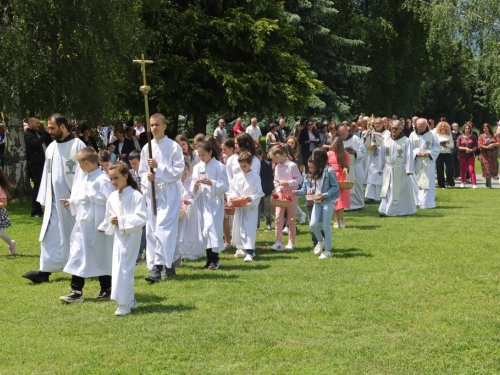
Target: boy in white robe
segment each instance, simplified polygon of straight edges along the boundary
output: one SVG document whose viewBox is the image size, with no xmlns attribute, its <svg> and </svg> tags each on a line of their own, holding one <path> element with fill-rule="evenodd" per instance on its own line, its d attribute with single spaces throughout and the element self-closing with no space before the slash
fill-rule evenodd
<svg viewBox="0 0 500 375">
<path fill-rule="evenodd" d="M 251 170 L 252 162 L 252 156 L 250 152 L 244 151 L 238 155 L 238 161 L 240 166 L 241 172 L 236 174 L 229 185 L 229 190 L 227 194 L 227 203 L 230 207 L 234 199 L 246 198 L 247 203 L 245 206 L 236 208 L 233 220 L 233 228 L 232 245 L 239 246 L 246 251 L 245 262 L 252 262 L 255 255 L 256 229 L 258 226 L 258 210 L 260 199 L 265 196 L 262 190 L 260 175 Z"/>
<path fill-rule="evenodd" d="M 383 156 L 378 170 L 380 175 L 383 176 L 383 183 L 381 193 L 381 203 L 379 209 L 379 216 L 401 216 L 414 214 L 416 210 L 411 181 L 411 175 L 415 174 L 415 169 L 413 155 L 413 144 L 402 132 L 404 126 L 399 120 L 391 122 L 391 136 L 385 139 L 382 146 Z"/>
<path fill-rule="evenodd" d="M 174 257 L 179 218 L 179 209 L 181 201 L 181 184 L 180 179 L 183 172 L 185 163 L 183 153 L 179 144 L 165 136 L 166 125 L 165 118 L 162 114 L 158 113 L 151 116 L 150 120 L 151 132 L 154 138 L 152 142 L 152 157 L 150 159 L 147 144 L 142 150 L 139 171 L 141 177 L 142 191 L 144 192 L 148 209 L 148 220 L 146 228 L 146 238 L 147 242 L 146 251 L 147 266 L 150 272 L 145 279 L 152 283 L 161 281 L 162 277 L 167 277 L 175 274 Z M 154 183 L 157 212 L 154 216 L 152 201 L 152 185 Z M 149 172 L 151 167 L 154 172 Z"/>
<path fill-rule="evenodd" d="M 50 273 L 63 271 L 69 256 L 70 248 L 70 238 L 74 224 L 74 219 L 68 209 L 63 207 L 60 200 L 69 198 L 73 187 L 78 186 L 83 178 L 83 174 L 75 156 L 79 150 L 86 147 L 84 143 L 69 132 L 69 125 L 67 119 L 59 114 L 54 114 L 49 117 L 46 129 L 55 141 L 47 147 L 43 174 L 37 201 L 45 208 L 43 221 L 39 239 L 41 245 L 40 266 L 39 271 L 29 271 L 21 276 L 35 283 L 49 282 Z"/>
<path fill-rule="evenodd" d="M 109 178 L 98 166 L 98 156 L 93 148 L 87 147 L 77 152 L 77 160 L 85 176 L 81 184 L 74 188 L 69 199 L 60 199 L 63 206 L 70 209 L 72 215 L 77 217 L 71 236 L 70 256 L 63 271 L 72 275 L 71 287 L 72 291 L 67 295 L 60 297 L 61 301 L 66 303 L 83 302 L 83 288 L 85 284 L 85 278 L 98 277 L 102 288 L 96 300 L 109 300 L 111 292 L 112 250 L 113 242 L 111 237 L 97 231 L 97 227 L 104 220 L 106 203 L 110 194 L 115 190 Z"/>
</svg>

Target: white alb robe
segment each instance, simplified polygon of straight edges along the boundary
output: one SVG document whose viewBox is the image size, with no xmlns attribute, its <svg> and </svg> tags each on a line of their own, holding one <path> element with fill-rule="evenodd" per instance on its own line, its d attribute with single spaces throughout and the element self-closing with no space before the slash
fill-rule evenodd
<svg viewBox="0 0 500 375">
<path fill-rule="evenodd" d="M 113 237 L 112 282 L 111 299 L 116 301 L 120 305 L 128 305 L 134 298 L 134 287 L 135 265 L 137 257 L 137 250 L 140 244 L 142 233 L 142 227 L 146 224 L 147 218 L 145 199 L 141 193 L 127 185 L 120 194 L 117 189 L 110 195 L 106 205 L 106 211 L 104 221 L 99 225 L 98 230 L 105 232 L 105 234 Z M 114 216 L 118 216 L 118 225 L 114 225 L 110 223 L 110 218 Z"/>
<path fill-rule="evenodd" d="M 390 136 L 390 132 L 386 130 L 379 132 L 372 131 L 374 132 L 369 133 L 366 139 L 365 145 L 367 149 L 367 160 L 366 164 L 367 172 L 367 179 L 366 177 L 367 184 L 365 193 L 365 197 L 369 199 L 373 199 L 380 202 L 380 194 L 383 182 L 383 178 L 378 173 L 378 166 L 381 162 L 383 156 L 381 148 L 383 141 Z M 372 137 L 374 137 L 376 144 L 375 149 L 371 151 L 370 147 L 372 147 Z"/>
<path fill-rule="evenodd" d="M 63 206 L 59 199 L 69 199 L 73 186 L 79 186 L 84 176 L 76 158 L 66 159 L 72 147 L 75 152 L 87 146 L 80 140 L 76 138 L 65 142 L 53 142 L 46 148 L 46 159 L 37 201 L 45 208 L 43 221 L 47 226 L 43 224 L 40 236 L 41 245 L 40 270 L 44 272 L 62 272 L 68 260 L 70 250 L 70 238 L 75 221 L 69 210 Z M 48 186 L 50 173 L 51 187 Z M 49 188 L 51 192 L 49 197 Z"/>
<path fill-rule="evenodd" d="M 360 138 L 352 134 L 349 139 L 343 141 L 344 148 L 350 147 L 357 152 L 354 154 L 350 154 L 350 165 L 348 177 L 348 180 L 356 183 L 350 190 L 350 208 L 345 210 L 356 210 L 364 207 L 364 201 L 363 184 L 365 169 L 364 171 L 363 163 L 366 153 L 366 147 Z"/>
<path fill-rule="evenodd" d="M 181 251 L 184 260 L 197 260 L 205 256 L 204 248 L 201 247 L 198 235 L 199 230 L 198 223 L 198 210 L 196 206 L 196 202 L 191 191 L 190 192 L 192 180 L 189 176 L 183 183 L 182 195 L 181 199 L 189 201 L 189 206 L 181 202 L 181 206 L 185 211 L 184 217 L 179 219 L 179 230 L 177 240 L 176 254 L 180 255 Z"/>
<path fill-rule="evenodd" d="M 236 207 L 232 225 L 232 244 L 246 250 L 254 250 L 256 241 L 258 221 L 258 207 L 261 199 L 264 195 L 261 185 L 261 177 L 251 170 L 245 174 L 241 172 L 235 175 L 232 181 L 229 185 L 229 190 L 227 194 L 227 204 L 231 207 L 231 198 L 242 198 L 250 197 L 251 201 L 246 206 L 240 207 Z"/>
<path fill-rule="evenodd" d="M 142 148 L 139 172 L 141 179 L 142 191 L 145 192 L 146 201 L 148 208 L 148 221 L 146 227 L 146 237 L 147 241 L 146 252 L 147 266 L 149 270 L 155 265 L 165 265 L 171 269 L 175 252 L 175 248 L 179 219 L 179 209 L 181 201 L 181 184 L 180 179 L 184 170 L 185 162 L 181 146 L 166 136 L 158 141 L 152 139 L 152 158 L 159 164 L 155 170 L 155 180 L 157 215 L 153 215 L 152 204 L 151 182 L 146 178 L 150 170 L 147 164 L 149 154 L 147 145 Z"/>
<path fill-rule="evenodd" d="M 196 199 L 195 203 L 198 210 L 198 230 L 200 245 L 203 249 L 212 249 L 213 252 L 217 253 L 224 250 L 223 231 L 224 207 L 224 194 L 228 191 L 229 185 L 225 166 L 213 157 L 208 163 L 200 162 L 194 168 L 192 176 L 192 181 L 190 190 Z M 198 179 L 210 179 L 213 185 L 200 184 L 198 192 L 194 190 L 194 185 Z"/>
<path fill-rule="evenodd" d="M 418 135 L 417 132 L 411 132 L 410 139 L 413 144 L 413 155 L 415 162 L 415 173 L 412 177 L 412 181 L 415 203 L 422 209 L 430 209 L 436 207 L 435 200 L 435 161 L 439 155 L 441 148 L 437 135 L 429 131 L 422 135 Z M 419 152 L 429 152 L 430 157 L 422 158 L 415 156 Z M 419 174 L 422 174 L 420 176 L 424 176 L 426 181 L 422 184 L 422 179 L 419 180 Z"/>
<path fill-rule="evenodd" d="M 113 251 L 113 238 L 97 231 L 97 227 L 101 224 L 104 219 L 106 210 L 106 203 L 111 193 L 115 191 L 109 177 L 98 167 L 96 170 L 85 174 L 82 183 L 73 189 L 69 202 L 71 212 L 76 218 L 76 223 L 71 234 L 71 242 L 69 260 L 64 268 L 64 272 L 85 278 L 107 275 L 111 275 Z"/>
<path fill-rule="evenodd" d="M 235 153 L 228 158 L 226 162 L 226 169 L 227 173 L 228 181 L 231 182 L 235 175 L 242 172 L 238 161 L 238 154 Z M 251 170 L 255 172 L 258 175 L 260 175 L 260 170 L 261 164 L 259 159 L 255 156 L 253 156 L 252 161 Z"/>
<path fill-rule="evenodd" d="M 383 173 L 383 181 L 381 201 L 379 212 L 388 216 L 402 216 L 414 214 L 416 211 L 416 207 L 413 194 L 411 179 L 407 174 L 415 174 L 415 168 L 413 154 L 413 144 L 405 135 L 398 140 L 394 140 L 390 137 L 386 138 L 382 147 L 384 154 L 378 172 Z"/>
</svg>

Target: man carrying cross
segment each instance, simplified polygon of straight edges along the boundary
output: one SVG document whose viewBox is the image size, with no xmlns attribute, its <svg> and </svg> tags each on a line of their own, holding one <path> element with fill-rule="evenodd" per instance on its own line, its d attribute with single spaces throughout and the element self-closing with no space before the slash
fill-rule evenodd
<svg viewBox="0 0 500 375">
<path fill-rule="evenodd" d="M 46 156 L 40 188 L 37 200 L 45 210 L 39 239 L 41 243 L 40 270 L 27 272 L 22 276 L 36 283 L 48 282 L 50 274 L 54 272 L 62 272 L 68 259 L 70 246 L 70 237 L 75 221 L 69 210 L 64 208 L 60 200 L 69 198 L 73 187 L 82 182 L 84 176 L 75 157 L 80 149 L 85 148 L 85 144 L 68 131 L 69 125 L 65 117 L 56 113 L 49 117 L 46 129 L 54 141 L 46 148 Z"/>
<path fill-rule="evenodd" d="M 383 182 L 381 192 L 381 203 L 379 207 L 379 216 L 402 216 L 414 214 L 416 211 L 415 199 L 414 201 L 410 176 L 415 173 L 415 167 L 413 153 L 413 143 L 404 135 L 403 131 L 404 125 L 400 120 L 390 121 L 390 128 L 391 136 L 385 139 L 381 148 L 383 153 L 378 170 L 379 175 L 383 176 Z"/>
</svg>

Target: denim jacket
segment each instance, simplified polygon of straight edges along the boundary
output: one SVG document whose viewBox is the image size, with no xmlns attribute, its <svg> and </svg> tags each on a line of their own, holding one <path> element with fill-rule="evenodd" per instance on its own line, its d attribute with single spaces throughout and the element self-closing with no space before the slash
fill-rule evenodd
<svg viewBox="0 0 500 375">
<path fill-rule="evenodd" d="M 338 184 L 335 172 L 327 165 L 323 173 L 322 178 L 322 184 L 321 189 L 323 196 L 323 200 L 317 203 L 329 202 L 333 202 L 340 197 Z M 311 177 L 306 177 L 302 186 L 298 193 L 299 197 L 300 196 L 306 195 L 308 190 L 312 189 L 314 194 L 315 192 L 316 186 L 311 186 Z"/>
</svg>

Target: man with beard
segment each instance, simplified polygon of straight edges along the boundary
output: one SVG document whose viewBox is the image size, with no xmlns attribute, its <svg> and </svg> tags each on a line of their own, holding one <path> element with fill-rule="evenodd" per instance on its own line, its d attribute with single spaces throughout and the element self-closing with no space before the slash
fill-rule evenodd
<svg viewBox="0 0 500 375">
<path fill-rule="evenodd" d="M 366 179 L 367 183 L 365 194 L 367 204 L 371 204 L 376 201 L 380 201 L 380 196 L 383 180 L 382 176 L 378 172 L 378 168 L 381 158 L 383 158 L 381 146 L 386 137 L 390 137 L 390 132 L 384 128 L 383 120 L 380 117 L 375 120 L 374 127 L 369 130 L 366 137 L 365 146 L 366 146 L 368 155 L 366 165 L 367 171 L 367 175 Z"/>
<path fill-rule="evenodd" d="M 356 183 L 350 190 L 350 208 L 346 210 L 356 210 L 363 209 L 364 207 L 363 180 L 365 171 L 364 172 L 362 161 L 366 153 L 366 148 L 361 138 L 354 136 L 345 125 L 341 125 L 338 129 L 338 133 L 343 141 L 344 150 L 350 154 L 350 166 L 348 176 L 348 180 Z"/>
<path fill-rule="evenodd" d="M 416 211 L 415 201 L 413 195 L 411 180 L 410 176 L 415 173 L 415 169 L 413 153 L 413 143 L 404 135 L 403 130 L 404 126 L 401 121 L 397 120 L 390 123 L 390 128 L 391 136 L 386 138 L 383 143 L 382 148 L 383 153 L 378 171 L 383 178 L 383 183 L 381 193 L 381 203 L 379 209 L 380 216 L 401 216 L 414 214 Z"/>
<path fill-rule="evenodd" d="M 39 239 L 41 246 L 40 267 L 39 271 L 30 271 L 21 276 L 35 283 L 49 282 L 50 273 L 63 271 L 69 256 L 70 244 L 70 237 L 75 221 L 69 210 L 65 209 L 60 200 L 69 198 L 72 190 L 73 185 L 78 186 L 82 181 L 84 176 L 79 166 L 76 155 L 79 150 L 86 147 L 84 143 L 69 132 L 69 125 L 67 119 L 59 114 L 52 114 L 48 120 L 47 131 L 54 141 L 47 147 L 45 155 L 46 156 L 40 188 L 37 200 L 45 210 Z"/>
<path fill-rule="evenodd" d="M 437 135 L 430 130 L 426 119 L 420 118 L 416 121 L 417 130 L 410 135 L 410 139 L 413 144 L 413 157 L 415 161 L 415 173 L 412 177 L 412 181 L 415 201 L 416 205 L 423 209 L 435 208 L 435 161 L 440 152 L 441 148 Z"/>
</svg>

